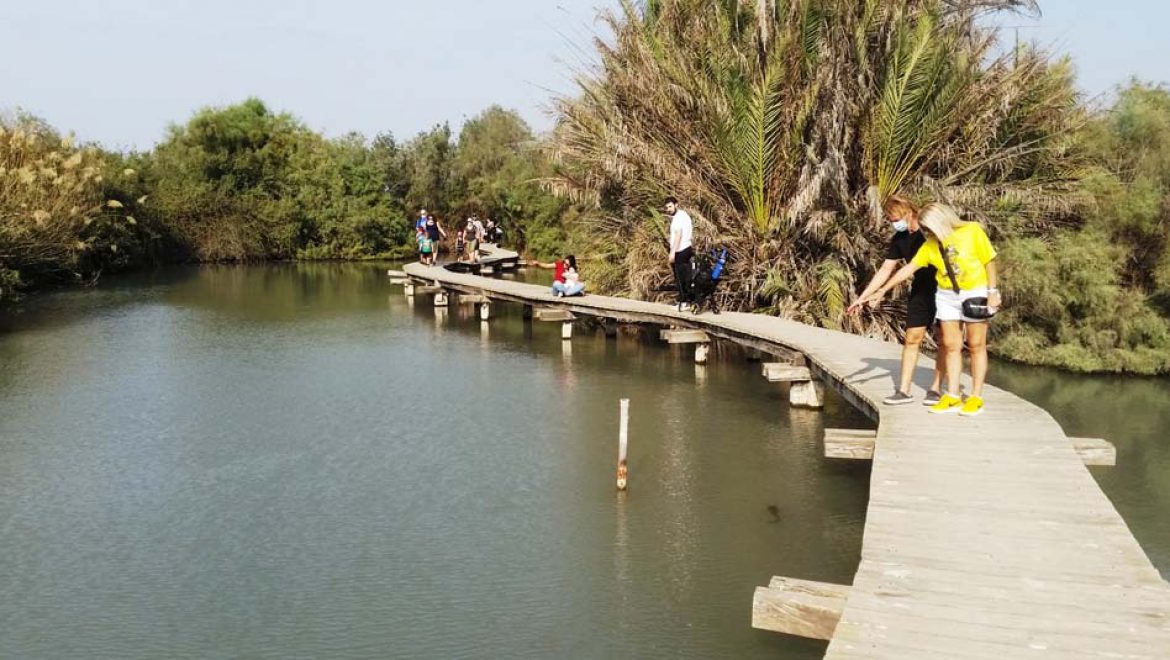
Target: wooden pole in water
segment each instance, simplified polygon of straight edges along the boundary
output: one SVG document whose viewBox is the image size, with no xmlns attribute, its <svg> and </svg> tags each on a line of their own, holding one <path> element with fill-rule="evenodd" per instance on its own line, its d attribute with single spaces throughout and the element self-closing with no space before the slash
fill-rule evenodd
<svg viewBox="0 0 1170 660">
<path fill-rule="evenodd" d="M 628 476 L 627 459 L 628 437 L 629 399 L 620 399 L 619 451 L 617 474 L 617 489 L 620 491 L 626 491 Z"/>
</svg>

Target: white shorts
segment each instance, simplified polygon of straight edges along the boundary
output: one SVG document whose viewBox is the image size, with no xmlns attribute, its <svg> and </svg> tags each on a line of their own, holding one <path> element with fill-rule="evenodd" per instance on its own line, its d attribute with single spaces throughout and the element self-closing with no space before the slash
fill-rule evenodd
<svg viewBox="0 0 1170 660">
<path fill-rule="evenodd" d="M 937 291 L 935 296 L 936 306 L 936 321 L 986 322 L 988 319 L 981 319 L 969 318 L 962 313 L 962 300 L 974 297 L 987 297 L 988 293 L 987 288 L 981 288 L 969 290 L 962 290 L 957 294 L 950 288 L 945 289 L 940 287 Z"/>
</svg>

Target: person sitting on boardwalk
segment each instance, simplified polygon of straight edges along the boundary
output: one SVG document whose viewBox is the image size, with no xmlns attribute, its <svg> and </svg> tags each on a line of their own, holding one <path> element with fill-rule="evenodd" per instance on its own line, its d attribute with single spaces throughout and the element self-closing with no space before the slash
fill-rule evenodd
<svg viewBox="0 0 1170 660">
<path fill-rule="evenodd" d="M 580 281 L 575 255 L 567 255 L 564 259 L 556 261 L 556 274 L 560 279 L 555 279 L 552 287 L 554 295 L 559 297 L 583 295 L 586 284 Z"/>
<path fill-rule="evenodd" d="M 953 208 L 943 204 L 930 204 L 922 212 L 919 223 L 930 236 L 910 262 L 869 298 L 879 301 L 888 290 L 913 276 L 917 270 L 931 266 L 937 270 L 936 308 L 941 330 L 948 390 L 929 411 L 933 413 L 958 413 L 965 416 L 980 415 L 984 409 L 982 391 L 988 368 L 987 345 L 988 320 L 1003 303 L 997 288 L 998 275 L 995 260 L 997 254 L 982 226 L 977 223 L 962 221 Z M 967 345 L 971 358 L 972 393 L 964 402 L 959 395 L 964 328 L 967 334 Z"/>
<path fill-rule="evenodd" d="M 678 301 L 679 311 L 687 311 L 692 301 L 690 285 L 692 273 L 692 263 L 693 251 L 692 246 L 693 222 L 689 214 L 680 208 L 676 197 L 670 196 L 665 199 L 665 210 L 671 217 L 668 261 L 674 272 L 678 289 Z"/>
<path fill-rule="evenodd" d="M 898 405 L 912 402 L 914 398 L 910 395 L 913 376 L 918 360 L 920 346 L 928 331 L 935 326 L 935 296 L 937 289 L 936 272 L 932 265 L 915 272 L 907 304 L 900 380 L 894 393 L 882 401 L 888 405 Z M 893 195 L 882 207 L 894 231 L 885 253 L 885 260 L 865 289 L 847 311 L 851 314 L 858 313 L 866 300 L 896 272 L 900 262 L 910 262 L 926 239 L 919 227 L 919 213 L 917 207 L 907 199 Z M 941 397 L 940 383 L 944 365 L 944 354 L 941 350 L 936 356 L 934 377 L 924 401 L 926 405 L 935 405 Z M 876 300 L 870 304 L 876 306 Z"/>
</svg>

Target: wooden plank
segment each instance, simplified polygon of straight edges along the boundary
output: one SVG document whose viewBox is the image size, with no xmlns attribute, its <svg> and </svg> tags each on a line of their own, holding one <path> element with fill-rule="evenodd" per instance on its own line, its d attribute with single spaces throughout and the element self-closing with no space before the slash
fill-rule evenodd
<svg viewBox="0 0 1170 660">
<path fill-rule="evenodd" d="M 852 460 L 872 460 L 876 445 L 876 432 L 860 430 L 825 429 L 824 444 L 824 456 L 828 458 Z M 1074 450 L 1085 465 L 1096 466 L 1114 466 L 1116 462 L 1116 448 L 1106 440 L 1094 438 L 1068 438 L 1073 442 Z M 947 447 L 946 453 L 954 455 L 956 450 Z M 1047 460 L 1058 461 L 1063 460 L 1058 456 L 1054 456 Z M 926 451 L 939 448 L 935 445 Z"/>
<path fill-rule="evenodd" d="M 765 363 L 762 368 L 762 376 L 770 382 L 796 382 L 809 381 L 813 379 L 810 369 L 804 366 L 799 366 L 783 363 Z"/>
<path fill-rule="evenodd" d="M 460 304 L 479 304 L 488 302 L 489 300 L 486 296 L 475 294 L 457 294 L 457 302 Z"/>
<path fill-rule="evenodd" d="M 556 308 L 535 308 L 533 314 L 533 319 L 539 321 L 560 322 L 573 321 L 576 317 L 568 310 Z"/>
<path fill-rule="evenodd" d="M 405 279 L 408 275 L 403 271 L 399 270 L 389 269 L 387 272 L 388 277 L 392 278 L 401 279 Z"/>
<path fill-rule="evenodd" d="M 1114 445 L 1106 440 L 1098 438 L 1069 437 L 1073 444 L 1074 449 L 1080 457 L 1085 465 L 1098 466 L 1116 466 L 1116 449 Z"/>
<path fill-rule="evenodd" d="M 435 294 L 439 294 L 444 291 L 443 287 L 431 285 L 419 285 L 414 287 L 414 292 L 416 295 Z"/>
<path fill-rule="evenodd" d="M 710 338 L 703 330 L 685 329 L 662 329 L 659 334 L 660 338 L 670 344 L 710 343 Z"/>
<path fill-rule="evenodd" d="M 841 585 L 779 577 L 773 578 L 769 586 L 756 588 L 753 600 L 752 624 L 754 628 L 811 638 L 826 640 L 831 639 L 843 612 L 850 587 Z"/>
</svg>

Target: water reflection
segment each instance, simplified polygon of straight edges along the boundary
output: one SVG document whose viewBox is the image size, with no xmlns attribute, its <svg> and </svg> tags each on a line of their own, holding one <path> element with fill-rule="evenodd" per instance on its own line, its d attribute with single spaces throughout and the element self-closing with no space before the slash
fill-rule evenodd
<svg viewBox="0 0 1170 660">
<path fill-rule="evenodd" d="M 45 297 L 43 318 L 0 337 L 0 520 L 9 521 L 0 558 L 4 652 L 15 657 L 152 657 L 163 647 L 170 657 L 339 657 L 376 649 L 410 657 L 660 657 L 820 658 L 825 646 L 750 630 L 751 589 L 779 573 L 845 583 L 857 567 L 868 470 L 827 464 L 818 454 L 818 426 L 794 430 L 778 393 L 735 353 L 714 352 L 701 377 L 689 355 L 626 332 L 613 340 L 585 331 L 563 343 L 558 323 L 524 323 L 519 306 L 496 304 L 491 322 L 478 322 L 473 306 L 459 305 L 438 316 L 430 300 L 403 297 L 378 265 L 313 264 L 195 269 L 169 281 L 84 292 L 90 312 L 78 323 L 69 305 L 83 297 Z M 631 398 L 630 493 L 614 497 L 617 400 Z M 824 423 L 852 427 L 862 418 L 830 400 Z M 768 505 L 778 506 L 780 522 L 769 522 Z"/>
</svg>

